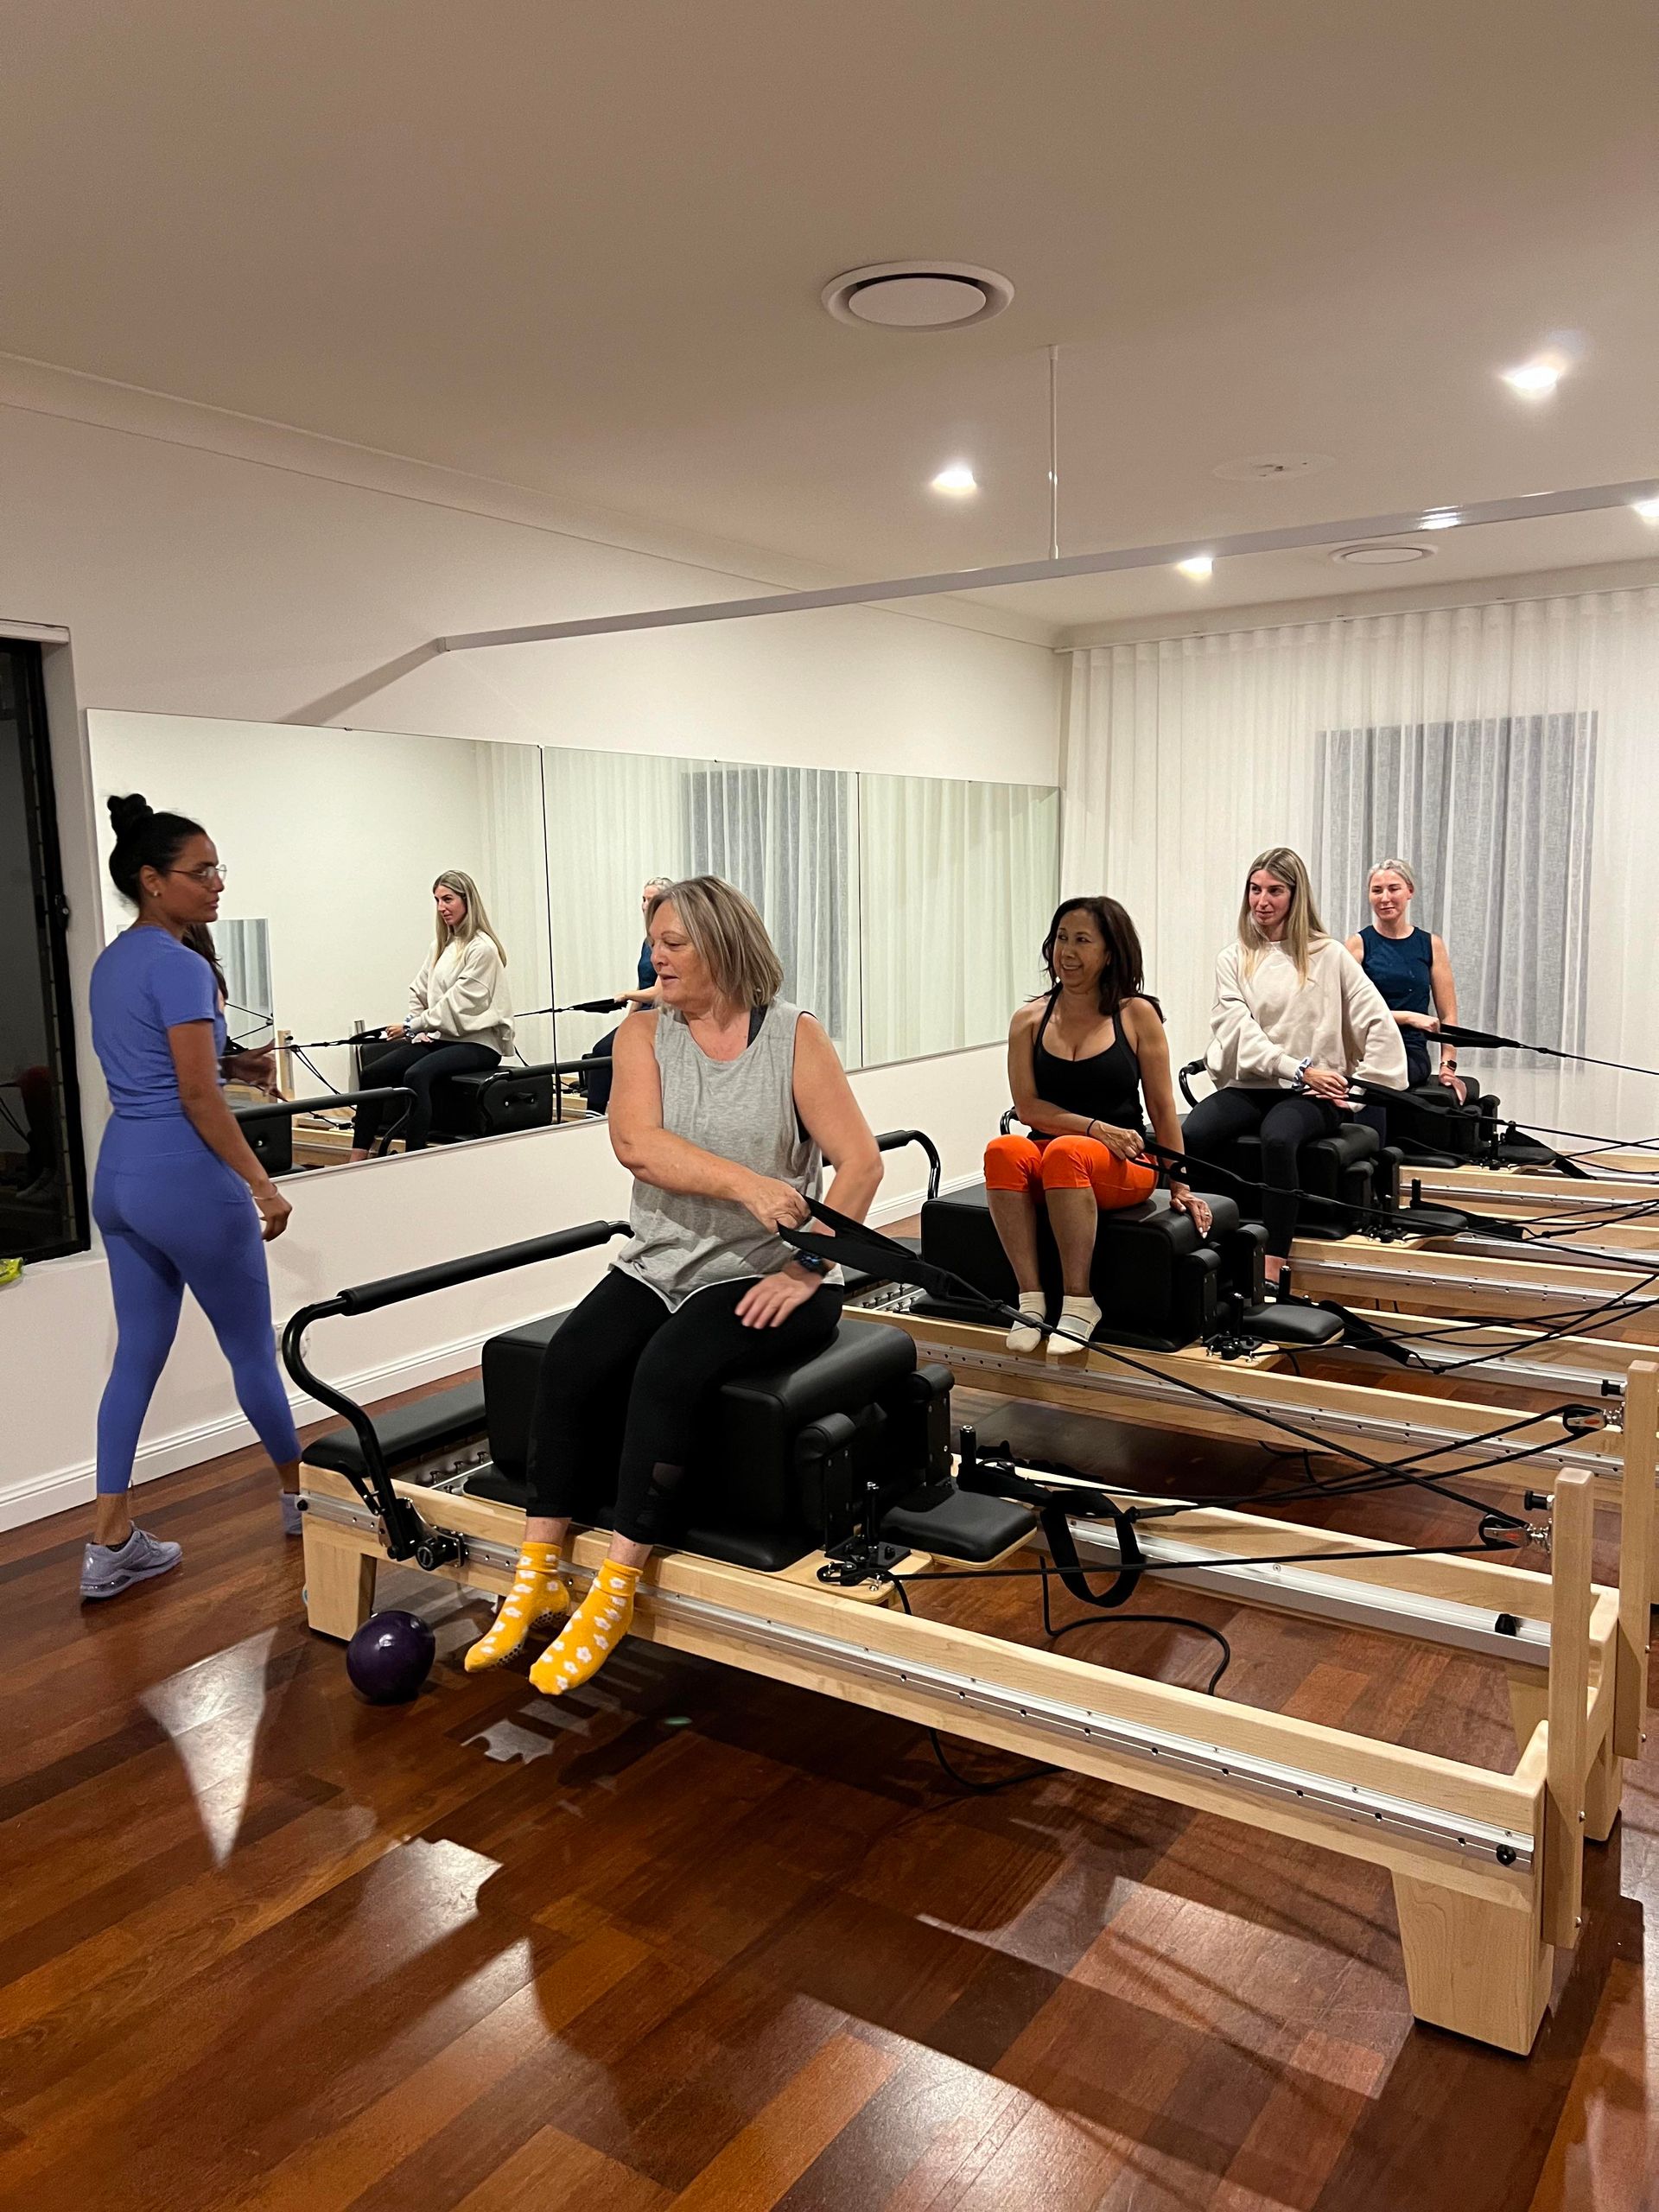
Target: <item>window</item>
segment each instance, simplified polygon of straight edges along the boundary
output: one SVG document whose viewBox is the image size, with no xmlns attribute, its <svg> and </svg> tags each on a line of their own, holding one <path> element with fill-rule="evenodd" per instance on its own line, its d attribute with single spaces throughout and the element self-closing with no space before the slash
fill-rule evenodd
<svg viewBox="0 0 1659 2212">
<path fill-rule="evenodd" d="M 81 1147 L 66 940 L 67 909 L 62 888 L 39 645 L 0 639 L 0 938 L 9 949 L 0 994 L 0 1257 L 39 1260 L 86 1248 L 88 1242 L 85 1166 Z"/>
<path fill-rule="evenodd" d="M 1317 756 L 1318 880 L 1325 922 L 1337 934 L 1351 934 L 1370 919 L 1364 893 L 1367 870 L 1376 859 L 1398 855 L 1412 864 L 1418 887 L 1413 919 L 1446 940 L 1465 1022 L 1569 1051 L 1583 1046 L 1597 717 L 1581 711 L 1320 732 Z"/>
</svg>

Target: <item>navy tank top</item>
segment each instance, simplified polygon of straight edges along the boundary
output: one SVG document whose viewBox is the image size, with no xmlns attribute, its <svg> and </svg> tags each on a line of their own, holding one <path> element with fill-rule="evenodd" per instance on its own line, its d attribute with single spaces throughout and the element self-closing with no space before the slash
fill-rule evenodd
<svg viewBox="0 0 1659 2212">
<path fill-rule="evenodd" d="M 1121 1015 L 1114 1019 L 1114 1040 L 1103 1052 L 1079 1059 L 1063 1058 L 1047 1051 L 1044 1039 L 1058 1000 L 1052 995 L 1042 1016 L 1033 1044 L 1033 1077 L 1037 1094 L 1051 1104 L 1086 1118 L 1144 1132 L 1138 1058 L 1124 1034 Z"/>
<path fill-rule="evenodd" d="M 1364 949 L 1361 965 L 1391 1010 L 1426 1014 L 1431 1012 L 1432 933 L 1415 928 L 1406 938 L 1389 938 L 1368 925 L 1360 933 Z"/>
<path fill-rule="evenodd" d="M 1431 976 L 1433 954 L 1433 933 L 1418 927 L 1404 938 L 1389 938 L 1369 925 L 1360 932 L 1363 950 L 1361 966 L 1392 1011 L 1427 1014 L 1432 1010 Z M 1407 1053 L 1408 1083 L 1414 1087 L 1429 1080 L 1429 1049 L 1424 1032 L 1408 1027 L 1401 1033 Z"/>
</svg>

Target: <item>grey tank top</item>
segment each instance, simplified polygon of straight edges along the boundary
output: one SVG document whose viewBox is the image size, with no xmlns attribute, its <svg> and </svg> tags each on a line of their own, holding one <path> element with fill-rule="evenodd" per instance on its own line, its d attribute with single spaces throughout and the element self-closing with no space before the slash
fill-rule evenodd
<svg viewBox="0 0 1659 2212">
<path fill-rule="evenodd" d="M 816 1198 L 822 1192 L 822 1158 L 816 1145 L 800 1130 L 792 1091 L 798 1007 L 774 1001 L 748 1047 L 733 1062 L 715 1061 L 699 1049 L 680 1013 L 663 1007 L 656 1017 L 655 1052 L 661 1081 L 663 1127 L 691 1144 Z M 761 1227 L 747 1208 L 734 1201 L 670 1192 L 636 1179 L 631 1210 L 632 1236 L 613 1263 L 617 1270 L 646 1285 L 674 1309 L 701 1288 L 777 1272 L 792 1258 L 791 1248 Z"/>
</svg>

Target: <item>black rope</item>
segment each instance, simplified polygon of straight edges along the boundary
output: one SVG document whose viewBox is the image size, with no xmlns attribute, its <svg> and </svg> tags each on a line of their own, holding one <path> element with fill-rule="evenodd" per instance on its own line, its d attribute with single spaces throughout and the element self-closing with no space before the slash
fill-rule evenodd
<svg viewBox="0 0 1659 2212">
<path fill-rule="evenodd" d="M 1205 1685 L 1204 1693 L 1213 1696 L 1232 1659 L 1231 1645 L 1221 1631 L 1194 1618 L 1164 1614 L 1113 1614 L 1109 1620 L 1093 1614 L 1056 1626 L 1052 1618 L 1049 1584 L 1051 1567 L 1046 1560 L 1035 1571 L 1042 1575 L 1042 1616 L 1045 1631 L 1052 1642 L 1084 1627 L 1143 1624 L 1185 1628 L 1212 1639 L 1221 1647 L 1223 1656 Z M 939 1731 L 929 1726 L 924 1731 L 938 1766 L 956 1786 L 971 1796 L 991 1796 L 1065 1770 L 1048 1764 L 1032 1763 L 1008 1775 L 984 1781 L 963 1774 L 947 1756 Z M 914 1615 L 905 1586 L 906 1580 L 946 1578 L 918 1575 L 893 1579 L 893 1586 L 906 1615 Z"/>
<path fill-rule="evenodd" d="M 1385 1479 L 1380 1487 L 1414 1485 L 1433 1491 L 1450 1477 L 1433 1478 L 1411 1471 L 1421 1461 L 1476 1450 L 1522 1427 L 1578 1409 L 1571 1406 L 1546 1409 L 1494 1430 L 1422 1449 L 1397 1462 L 1375 1459 L 1354 1445 L 1338 1443 L 1285 1417 L 1211 1389 L 1187 1376 L 1147 1365 L 1118 1344 L 1095 1341 L 1064 1326 L 1015 1310 L 990 1297 L 955 1271 L 925 1261 L 892 1239 L 812 1199 L 810 1211 L 836 1233 L 829 1238 L 788 1228 L 779 1233 L 796 1248 L 881 1277 L 908 1281 L 948 1299 L 962 1298 L 1006 1326 L 1019 1323 L 1090 1349 L 1149 1379 L 1176 1387 L 1241 1419 L 1294 1439 L 1327 1457 L 1349 1459 Z M 1465 1478 L 1533 1454 L 1528 1452 L 1477 1459 L 1455 1471 Z M 1516 1516 L 1509 1516 L 1510 1526 L 1525 1526 Z M 1548 1439 L 1536 1451 L 1553 1449 Z"/>
</svg>

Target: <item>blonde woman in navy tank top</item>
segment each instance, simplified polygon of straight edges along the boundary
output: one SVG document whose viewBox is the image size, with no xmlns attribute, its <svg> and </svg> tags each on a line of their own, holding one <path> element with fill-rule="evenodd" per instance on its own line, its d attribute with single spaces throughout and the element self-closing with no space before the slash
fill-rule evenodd
<svg viewBox="0 0 1659 2212">
<path fill-rule="evenodd" d="M 1009 1333 L 1008 1347 L 1022 1353 L 1038 1349 L 1046 1304 L 1038 1271 L 1037 1205 L 1044 1205 L 1061 1256 L 1066 1336 L 1051 1335 L 1046 1350 L 1051 1357 L 1078 1356 L 1102 1316 L 1090 1289 L 1098 1214 L 1143 1202 L 1155 1187 L 1156 1173 L 1144 1154 L 1147 1118 L 1157 1143 L 1173 1152 L 1183 1148 L 1161 1011 L 1144 990 L 1141 946 L 1129 914 L 1112 898 L 1090 895 L 1066 899 L 1056 912 L 1041 950 L 1052 988 L 1014 1014 L 1009 1033 L 1008 1067 L 1014 1113 L 1032 1134 L 998 1135 L 986 1147 L 985 1174 L 990 1212 L 1016 1278 L 1020 1312 L 1031 1318 Z M 1191 1215 L 1202 1236 L 1211 1217 L 1205 1201 L 1181 1184 L 1173 1184 L 1169 1203 Z"/>
<path fill-rule="evenodd" d="M 652 900 L 647 926 L 660 1003 L 631 1013 L 617 1033 L 608 1132 L 619 1161 L 634 1175 L 631 1241 L 550 1343 L 531 1424 L 525 1536 L 513 1584 L 491 1629 L 465 1655 L 469 1672 L 499 1664 L 521 1649 L 537 1624 L 571 1608 L 562 1562 L 573 1516 L 598 1471 L 618 1467 L 613 1536 L 591 1590 L 530 1671 L 533 1686 L 556 1696 L 590 1679 L 628 1629 L 639 1576 L 654 1545 L 673 1537 L 677 1492 L 710 1392 L 751 1368 L 804 1363 L 833 1339 L 842 1307 L 839 1273 L 794 1251 L 777 1232 L 804 1223 L 829 1164 L 830 1207 L 861 1222 L 880 1184 L 881 1158 L 831 1042 L 816 1019 L 782 999 L 783 969 L 756 908 L 721 879 L 702 876 L 669 886 Z"/>
<path fill-rule="evenodd" d="M 1435 1080 L 1450 1090 L 1460 1105 L 1471 1089 L 1457 1074 L 1457 1050 L 1448 1039 L 1439 1041 L 1438 1065 L 1431 1078 L 1430 1043 L 1442 1022 L 1457 1023 L 1457 994 L 1447 949 L 1440 936 L 1412 925 L 1408 912 L 1417 885 L 1408 861 L 1396 856 L 1380 860 L 1369 873 L 1367 890 L 1374 923 L 1346 941 L 1347 948 L 1382 996 L 1402 1033 L 1407 1055 L 1408 1084 L 1414 1089 Z"/>
</svg>

